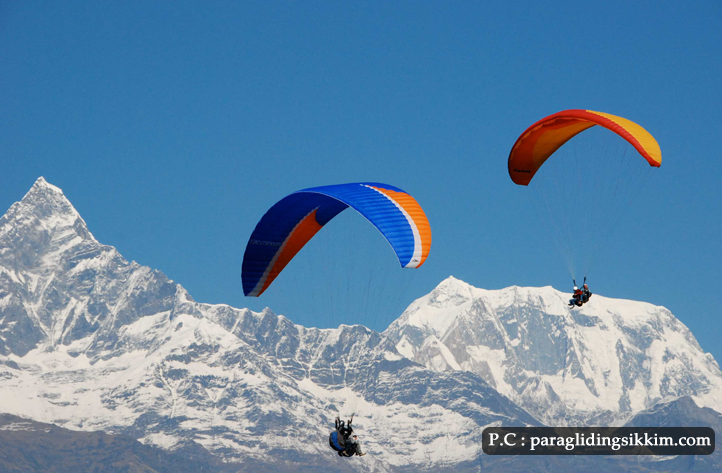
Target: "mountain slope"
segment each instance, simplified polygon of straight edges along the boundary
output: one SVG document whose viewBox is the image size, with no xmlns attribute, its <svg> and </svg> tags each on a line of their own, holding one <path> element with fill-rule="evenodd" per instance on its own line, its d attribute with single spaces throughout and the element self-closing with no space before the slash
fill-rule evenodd
<svg viewBox="0 0 722 473">
<path fill-rule="evenodd" d="M 637 414 L 654 412 L 656 422 L 673 422 L 683 411 L 691 420 L 713 419 L 699 406 L 720 407 L 720 371 L 713 359 L 701 352 L 691 333 L 664 308 L 596 296 L 584 311 L 571 313 L 564 308 L 564 295 L 549 288 L 513 288 L 487 292 L 451 278 L 415 303 L 382 335 L 359 325 L 320 330 L 297 325 L 267 309 L 262 312 L 199 303 L 162 273 L 126 260 L 112 247 L 99 243 L 62 192 L 40 178 L 25 197 L 0 218 L 0 411 L 71 429 L 129 435 L 143 443 L 179 453 L 197 443 L 215 457 L 244 471 L 478 471 L 482 428 L 491 425 L 523 425 L 624 422 Z M 336 456 L 326 445 L 335 414 L 358 413 L 355 425 L 370 455 L 350 461 Z M 683 409 L 653 409 L 686 394 L 694 401 Z M 509 459 L 483 458 L 484 469 L 503 469 Z M 536 463 L 520 458 L 511 463 L 527 469 Z M 554 460 L 538 471 L 551 471 L 564 464 Z M 638 471 L 658 471 L 644 464 Z M 571 459 L 569 465 L 592 465 Z"/>
<path fill-rule="evenodd" d="M 227 306 L 196 303 L 183 288 L 159 272 L 125 260 L 114 248 L 98 243 L 60 190 L 40 178 L 20 203 L 14 204 L 0 222 L 0 380 L 2 411 L 69 428 L 128 434 L 147 443 L 174 450 L 192 440 L 227 461 L 253 465 L 268 463 L 336 468 L 346 465 L 328 449 L 326 438 L 337 412 L 359 411 L 356 424 L 371 455 L 351 464 L 361 469 L 437 465 L 479 455 L 481 427 L 492 424 L 512 425 L 537 424 L 533 418 L 472 373 L 435 373 L 402 357 L 380 334 L 359 326 L 322 330 L 298 326 L 266 309 L 262 314 Z"/>
<path fill-rule="evenodd" d="M 549 425 L 592 424 L 623 424 L 627 418 L 667 398 L 691 396 L 699 406 L 720 409 L 722 405 L 722 372 L 711 355 L 704 353 L 690 331 L 665 308 L 645 303 L 594 296 L 583 308 L 570 311 L 566 305 L 568 295 L 550 288 L 526 288 L 514 287 L 493 291 L 478 289 L 450 276 L 430 293 L 414 302 L 384 333 L 404 356 L 436 371 L 468 371 L 478 374 L 493 387 L 526 409 L 542 422 Z"/>
</svg>

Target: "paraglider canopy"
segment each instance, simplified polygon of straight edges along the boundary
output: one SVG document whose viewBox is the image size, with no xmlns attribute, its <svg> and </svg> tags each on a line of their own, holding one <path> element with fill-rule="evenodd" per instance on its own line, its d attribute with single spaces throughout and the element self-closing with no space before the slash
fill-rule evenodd
<svg viewBox="0 0 722 473">
<path fill-rule="evenodd" d="M 606 113 L 574 109 L 559 112 L 545 117 L 528 127 L 516 140 L 508 155 L 508 170 L 511 180 L 517 185 L 529 188 L 525 192 L 552 240 L 566 263 L 570 276 L 574 277 L 580 268 L 587 277 L 598 256 L 625 213 L 630 211 L 637 196 L 662 162 L 660 146 L 652 135 L 641 126 L 627 119 Z"/>
<path fill-rule="evenodd" d="M 256 226 L 247 244 L 242 265 L 242 281 L 245 296 L 256 297 L 263 293 L 291 260 L 322 227 L 346 208 L 351 207 L 362 215 L 380 231 L 394 250 L 402 267 L 407 268 L 418 268 L 426 261 L 431 245 L 431 231 L 426 215 L 415 199 L 403 190 L 387 184 L 366 182 L 317 187 L 300 190 L 283 198 L 269 209 Z"/>
<path fill-rule="evenodd" d="M 606 113 L 583 110 L 565 110 L 544 118 L 529 127 L 517 140 L 510 153 L 508 161 L 508 171 L 513 182 L 519 185 L 528 185 L 538 170 L 550 156 L 556 152 L 559 148 L 576 135 L 596 125 L 606 128 L 616 133 L 630 143 L 649 164 L 654 167 L 660 167 L 662 159 L 661 152 L 659 145 L 652 135 L 639 125 L 627 119 Z"/>
</svg>

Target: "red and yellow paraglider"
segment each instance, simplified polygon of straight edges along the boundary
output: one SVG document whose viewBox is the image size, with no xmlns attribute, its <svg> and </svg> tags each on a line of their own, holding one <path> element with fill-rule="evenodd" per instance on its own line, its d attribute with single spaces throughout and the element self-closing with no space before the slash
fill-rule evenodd
<svg viewBox="0 0 722 473">
<path fill-rule="evenodd" d="M 586 276 L 596 257 L 624 213 L 628 211 L 638 192 L 651 174 L 648 170 L 661 167 L 662 155 L 658 142 L 646 129 L 631 120 L 611 114 L 589 110 L 573 109 L 552 114 L 531 125 L 519 136 L 511 149 L 508 159 L 508 170 L 511 181 L 520 186 L 529 187 L 532 205 L 540 212 L 540 218 L 565 261 L 573 279 L 580 262 Z M 611 131 L 603 131 L 582 133 L 595 127 Z M 648 166 L 637 157 L 645 159 Z"/>
<path fill-rule="evenodd" d="M 629 142 L 652 167 L 660 167 L 662 159 L 661 152 L 659 145 L 652 135 L 639 125 L 625 118 L 605 113 L 586 110 L 565 110 L 546 117 L 533 124 L 518 138 L 509 155 L 508 166 L 509 173 L 513 182 L 519 185 L 528 185 L 536 173 L 546 160 L 568 141 L 579 133 L 597 125 L 604 127 L 614 132 Z"/>
</svg>

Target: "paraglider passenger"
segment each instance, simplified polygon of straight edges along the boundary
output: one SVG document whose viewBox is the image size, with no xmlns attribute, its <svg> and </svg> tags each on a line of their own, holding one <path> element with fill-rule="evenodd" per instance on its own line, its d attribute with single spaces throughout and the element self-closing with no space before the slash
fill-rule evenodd
<svg viewBox="0 0 722 473">
<path fill-rule="evenodd" d="M 576 306 L 581 307 L 583 304 L 583 291 L 581 290 L 575 285 L 574 287 L 572 299 L 569 302 L 569 306 L 572 307 Z"/>
</svg>

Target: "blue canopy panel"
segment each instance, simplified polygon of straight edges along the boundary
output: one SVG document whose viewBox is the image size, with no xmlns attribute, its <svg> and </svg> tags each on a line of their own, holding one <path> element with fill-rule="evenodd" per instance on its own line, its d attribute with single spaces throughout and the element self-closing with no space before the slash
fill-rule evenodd
<svg viewBox="0 0 722 473">
<path fill-rule="evenodd" d="M 242 282 L 245 295 L 256 297 L 263 293 L 302 247 L 327 223 L 342 211 L 349 207 L 359 212 L 379 230 L 392 246 L 402 267 L 416 268 L 422 265 L 428 256 L 431 242 L 430 226 L 424 212 L 413 197 L 397 187 L 379 183 L 354 183 L 304 189 L 289 195 L 272 206 L 261 219 L 252 233 L 245 251 L 242 268 Z"/>
</svg>

